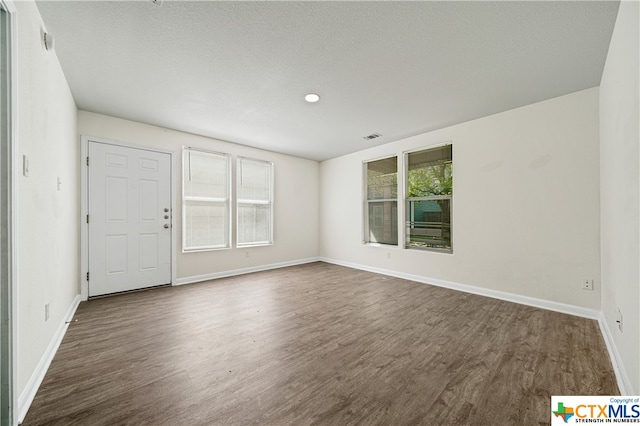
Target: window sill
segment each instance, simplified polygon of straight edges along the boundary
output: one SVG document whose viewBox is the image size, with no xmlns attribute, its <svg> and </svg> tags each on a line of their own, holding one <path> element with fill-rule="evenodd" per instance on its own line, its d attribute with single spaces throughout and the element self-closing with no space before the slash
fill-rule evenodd
<svg viewBox="0 0 640 426">
<path fill-rule="evenodd" d="M 232 248 L 228 246 L 224 246 L 226 247 L 212 247 L 202 248 L 186 249 L 182 249 L 182 253 L 184 254 L 191 253 L 203 252 L 210 251 L 214 251 L 229 250 Z"/>
<path fill-rule="evenodd" d="M 373 247 L 390 248 L 397 249 L 402 248 L 397 244 L 389 244 L 370 242 L 363 242 L 363 245 Z"/>
<path fill-rule="evenodd" d="M 451 249 L 441 249 L 435 248 L 419 247 L 405 246 L 404 249 L 408 250 L 412 250 L 426 252 L 434 253 L 438 254 L 453 255 L 453 250 Z"/>
<path fill-rule="evenodd" d="M 238 244 L 237 243 L 236 248 L 241 249 L 245 248 L 256 247 L 271 246 L 276 245 L 272 242 L 267 242 L 263 243 L 256 243 L 242 244 Z"/>
</svg>

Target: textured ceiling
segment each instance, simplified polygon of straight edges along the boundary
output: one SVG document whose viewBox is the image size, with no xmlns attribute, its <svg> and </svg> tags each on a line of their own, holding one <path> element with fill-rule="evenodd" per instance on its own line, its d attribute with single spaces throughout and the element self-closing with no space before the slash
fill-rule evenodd
<svg viewBox="0 0 640 426">
<path fill-rule="evenodd" d="M 322 160 L 591 87 L 599 85 L 618 7 L 616 1 L 419 2 L 245 2 L 165 1 L 159 6 L 149 1 L 42 1 L 37 3 L 46 27 L 55 36 L 56 50 L 78 108 L 307 158 Z M 309 105 L 302 98 L 311 91 L 321 95 L 321 102 Z M 367 142 L 363 136 L 378 132 L 384 136 Z"/>
</svg>

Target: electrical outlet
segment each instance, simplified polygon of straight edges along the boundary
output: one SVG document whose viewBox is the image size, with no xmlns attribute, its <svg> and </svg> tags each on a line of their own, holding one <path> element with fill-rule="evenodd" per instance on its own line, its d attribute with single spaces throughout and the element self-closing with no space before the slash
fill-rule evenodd
<svg viewBox="0 0 640 426">
<path fill-rule="evenodd" d="M 622 331 L 623 333 L 623 317 L 620 309 L 618 308 L 616 312 L 616 322 L 621 333 Z"/>
<path fill-rule="evenodd" d="M 386 258 L 389 259 L 391 258 L 391 254 L 388 250 L 386 253 Z"/>
<path fill-rule="evenodd" d="M 582 281 L 582 289 L 585 290 L 593 290 L 594 286 L 593 283 L 593 279 L 587 278 L 583 278 Z"/>
<path fill-rule="evenodd" d="M 45 321 L 49 321 L 48 320 L 50 316 L 50 307 L 49 303 L 47 303 L 44 305 L 45 315 Z"/>
<path fill-rule="evenodd" d="M 250 256 L 249 252 L 247 249 L 245 252 L 245 258 L 249 258 Z"/>
</svg>

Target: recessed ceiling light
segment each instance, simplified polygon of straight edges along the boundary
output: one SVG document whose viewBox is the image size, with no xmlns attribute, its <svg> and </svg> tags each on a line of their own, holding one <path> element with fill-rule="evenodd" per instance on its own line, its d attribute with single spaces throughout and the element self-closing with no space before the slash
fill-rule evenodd
<svg viewBox="0 0 640 426">
<path fill-rule="evenodd" d="M 314 93 L 310 93 L 306 95 L 305 96 L 305 100 L 310 103 L 314 103 L 319 101 L 320 100 L 320 96 Z"/>
</svg>

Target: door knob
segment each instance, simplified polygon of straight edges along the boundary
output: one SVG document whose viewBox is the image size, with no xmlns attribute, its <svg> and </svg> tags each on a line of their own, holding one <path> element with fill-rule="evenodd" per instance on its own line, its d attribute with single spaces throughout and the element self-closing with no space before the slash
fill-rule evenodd
<svg viewBox="0 0 640 426">
<path fill-rule="evenodd" d="M 169 212 L 169 209 L 168 208 L 164 208 L 164 212 Z"/>
<path fill-rule="evenodd" d="M 165 220 L 166 219 L 169 219 L 169 215 L 164 215 Z"/>
<path fill-rule="evenodd" d="M 165 222 L 164 226 L 165 230 L 167 228 L 169 228 L 169 224 L 166 224 Z"/>
</svg>

